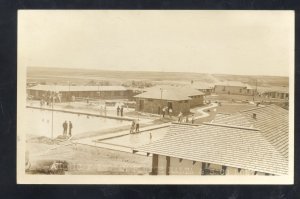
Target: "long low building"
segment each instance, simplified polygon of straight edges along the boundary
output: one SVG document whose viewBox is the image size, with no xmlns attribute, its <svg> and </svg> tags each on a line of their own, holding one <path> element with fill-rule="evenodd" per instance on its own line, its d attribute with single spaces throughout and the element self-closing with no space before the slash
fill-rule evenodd
<svg viewBox="0 0 300 199">
<path fill-rule="evenodd" d="M 27 89 L 27 94 L 38 100 L 42 99 L 47 96 L 48 96 L 53 92 L 54 92 L 60 95 L 61 101 L 71 101 L 73 97 L 78 98 L 84 98 L 107 99 L 127 99 L 132 98 L 133 94 L 132 90 L 129 90 L 122 86 L 75 86 L 55 85 L 39 85 L 28 88 Z"/>
<path fill-rule="evenodd" d="M 288 111 L 274 105 L 263 107 L 259 107 L 231 115 L 219 115 L 213 122 L 200 125 L 176 124 L 171 125 L 168 132 L 165 137 L 161 139 L 135 149 L 134 152 L 144 152 L 148 154 L 153 154 L 152 159 L 152 174 L 155 175 L 277 175 L 282 176 L 288 174 Z"/>
<path fill-rule="evenodd" d="M 145 90 L 147 91 L 135 96 L 134 97 L 137 103 L 136 110 L 139 111 L 151 113 L 160 114 L 163 107 L 167 107 L 172 110 L 172 113 L 176 115 L 181 112 L 185 114 L 190 112 L 190 107 L 200 106 L 204 104 L 203 99 L 204 93 L 201 92 L 189 87 L 185 87 L 163 86 L 157 86 Z"/>
<path fill-rule="evenodd" d="M 214 87 L 214 92 L 217 94 L 226 94 L 243 95 L 249 95 L 251 96 L 256 94 L 256 89 L 253 88 L 249 85 L 245 84 L 241 82 L 235 81 L 228 81 L 224 82 L 216 83 Z"/>
<path fill-rule="evenodd" d="M 258 89 L 258 93 L 263 97 L 268 98 L 266 99 L 271 99 L 288 100 L 289 98 L 289 87 L 259 87 Z"/>
</svg>

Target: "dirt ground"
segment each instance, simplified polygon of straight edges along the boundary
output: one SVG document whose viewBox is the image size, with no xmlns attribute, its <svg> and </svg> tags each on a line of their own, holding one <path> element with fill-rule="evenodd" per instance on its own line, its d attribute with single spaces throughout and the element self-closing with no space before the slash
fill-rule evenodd
<svg viewBox="0 0 300 199">
<path fill-rule="evenodd" d="M 55 161 L 53 160 L 66 161 L 68 164 L 68 171 L 64 174 L 83 174 L 81 175 L 107 174 L 114 175 L 112 174 L 131 175 L 148 175 L 151 171 L 152 158 L 150 157 L 140 155 L 117 151 L 100 148 L 96 150 L 89 148 L 89 146 L 86 147 L 78 146 L 75 147 L 72 143 L 64 143 L 67 145 L 57 144 L 39 143 L 31 142 L 27 142 L 27 150 L 29 154 L 29 160 L 32 165 L 30 169 L 33 170 L 37 168 L 38 162 L 43 161 Z"/>
</svg>

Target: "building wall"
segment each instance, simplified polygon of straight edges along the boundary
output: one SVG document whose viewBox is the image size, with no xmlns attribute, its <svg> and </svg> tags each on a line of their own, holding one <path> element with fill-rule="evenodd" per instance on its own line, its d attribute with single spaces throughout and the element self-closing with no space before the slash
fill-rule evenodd
<svg viewBox="0 0 300 199">
<path fill-rule="evenodd" d="M 276 99 L 288 100 L 289 99 L 289 95 L 288 93 L 274 92 L 267 92 L 261 95 L 267 98 L 271 98 Z"/>
<path fill-rule="evenodd" d="M 255 89 L 247 89 L 246 87 L 238 86 L 230 86 L 216 85 L 214 89 L 215 93 L 220 94 L 228 94 L 245 95 L 250 95 L 250 96 L 254 94 L 255 94 Z"/>
<path fill-rule="evenodd" d="M 170 171 L 169 175 L 201 175 L 202 170 L 201 163 L 202 162 L 195 162 L 188 160 L 183 159 L 181 160 L 177 158 L 171 157 L 170 160 Z"/>
<path fill-rule="evenodd" d="M 190 107 L 202 106 L 204 103 L 204 99 L 203 95 L 199 95 L 197 96 L 190 96 L 191 100 L 190 101 Z"/>
<path fill-rule="evenodd" d="M 168 175 L 201 175 L 201 162 L 195 162 L 188 160 L 180 159 L 172 157 L 169 157 L 161 155 L 155 155 L 158 156 L 157 173 L 157 175 L 167 175 L 168 172 Z M 166 166 L 169 165 L 169 167 Z"/>
<path fill-rule="evenodd" d="M 158 173 L 156 174 L 161 175 L 166 175 L 166 169 L 167 161 L 166 156 L 158 155 L 158 171 L 157 169 Z"/>
<path fill-rule="evenodd" d="M 226 175 L 265 175 L 265 173 L 252 171 L 253 170 L 242 169 L 238 170 L 240 169 L 232 167 L 227 167 L 226 170 Z"/>
<path fill-rule="evenodd" d="M 153 155 L 153 167 L 152 171 L 157 171 L 152 174 L 157 175 L 188 175 L 267 175 L 266 173 L 260 172 L 256 172 L 251 170 L 245 169 L 241 169 L 233 167 L 225 167 L 221 165 L 216 164 L 204 163 L 196 161 L 187 160 L 173 157 L 169 157 L 161 155 Z"/>
<path fill-rule="evenodd" d="M 180 111 L 183 113 L 189 113 L 190 109 L 190 104 L 188 100 L 184 101 L 173 101 L 154 99 L 136 98 L 137 103 L 136 104 L 136 110 L 139 111 L 156 114 L 159 114 L 159 109 L 160 111 L 162 107 L 167 107 L 169 101 L 172 105 L 172 109 L 173 115 L 174 116 L 178 115 Z M 141 100 L 142 101 L 144 101 L 144 105 L 143 109 L 140 109 Z"/>
</svg>

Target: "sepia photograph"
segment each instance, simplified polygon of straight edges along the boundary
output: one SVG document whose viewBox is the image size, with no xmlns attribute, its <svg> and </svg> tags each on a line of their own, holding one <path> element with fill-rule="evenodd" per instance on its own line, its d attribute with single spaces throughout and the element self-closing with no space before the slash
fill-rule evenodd
<svg viewBox="0 0 300 199">
<path fill-rule="evenodd" d="M 17 125 L 17 183 L 22 184 L 293 184 L 294 166 L 294 11 L 288 11 L 156 10 L 18 10 L 18 35 L 17 48 L 18 52 Z"/>
</svg>

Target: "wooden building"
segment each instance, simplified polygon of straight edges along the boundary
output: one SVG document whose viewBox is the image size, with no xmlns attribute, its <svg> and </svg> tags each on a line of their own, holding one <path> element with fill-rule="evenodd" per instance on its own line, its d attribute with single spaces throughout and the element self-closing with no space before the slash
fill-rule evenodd
<svg viewBox="0 0 300 199">
<path fill-rule="evenodd" d="M 283 176 L 288 174 L 288 111 L 274 105 L 263 107 L 259 107 L 236 114 L 232 115 L 223 115 L 210 123 L 203 123 L 202 125 L 180 124 L 172 124 L 164 138 L 137 148 L 132 152 L 143 152 L 148 154 L 152 154 L 152 174 L 155 175 L 276 175 Z"/>
<path fill-rule="evenodd" d="M 185 87 L 161 86 L 161 87 L 158 86 L 147 89 L 145 92 L 135 96 L 134 97 L 137 103 L 136 110 L 139 111 L 157 114 L 161 113 L 162 108 L 167 107 L 172 110 L 173 115 L 177 115 L 181 112 L 185 114 L 189 113 L 191 107 L 199 106 L 203 105 L 203 93 L 194 89 Z"/>
<path fill-rule="evenodd" d="M 206 95 L 211 95 L 211 93 L 212 93 L 214 89 L 214 85 L 203 82 L 195 82 L 190 86 L 193 88 L 204 93 Z"/>
<path fill-rule="evenodd" d="M 266 98 L 267 99 L 275 99 L 288 101 L 289 99 L 289 88 L 287 87 L 259 87 L 258 90 L 258 94 L 261 96 Z"/>
<path fill-rule="evenodd" d="M 256 94 L 256 89 L 246 84 L 236 81 L 226 81 L 228 82 L 224 82 L 216 83 L 214 87 L 214 92 L 217 94 L 225 94 L 242 95 L 247 95 L 252 96 Z"/>
<path fill-rule="evenodd" d="M 70 101 L 75 98 L 82 99 L 127 99 L 132 98 L 133 94 L 132 90 L 129 90 L 122 86 L 72 86 L 52 85 L 38 85 L 33 87 L 27 88 L 27 94 L 33 97 L 33 99 L 38 100 L 43 99 L 43 97 L 47 96 L 51 93 L 54 92 L 60 95 L 61 101 Z"/>
</svg>

